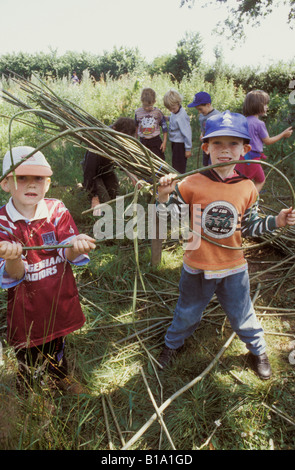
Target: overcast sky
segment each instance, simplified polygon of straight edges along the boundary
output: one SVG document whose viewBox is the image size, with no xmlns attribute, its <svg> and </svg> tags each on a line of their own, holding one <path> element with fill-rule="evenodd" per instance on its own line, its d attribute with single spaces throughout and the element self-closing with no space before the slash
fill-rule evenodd
<svg viewBox="0 0 295 470">
<path fill-rule="evenodd" d="M 295 32 L 289 29 L 286 22 L 287 14 L 286 8 L 282 7 L 264 21 L 260 28 L 247 28 L 247 42 L 231 50 L 232 43 L 212 34 L 212 30 L 219 19 L 226 19 L 226 8 L 215 6 L 200 8 L 197 0 L 193 9 L 185 7 L 179 8 L 180 0 L 49 0 L 0 0 L 1 12 L 0 43 L 0 55 L 20 51 L 32 53 L 41 51 L 48 52 L 53 48 L 60 55 L 69 50 L 78 52 L 88 51 L 99 55 L 116 47 L 124 46 L 130 48 L 138 47 L 141 54 L 149 61 L 160 55 L 175 52 L 178 41 L 183 38 L 186 32 L 199 32 L 203 38 L 204 50 L 203 58 L 207 62 L 212 62 L 214 58 L 213 50 L 216 45 L 222 45 L 225 63 L 239 65 L 266 65 L 279 60 L 288 61 L 295 57 L 294 43 Z"/>
</svg>

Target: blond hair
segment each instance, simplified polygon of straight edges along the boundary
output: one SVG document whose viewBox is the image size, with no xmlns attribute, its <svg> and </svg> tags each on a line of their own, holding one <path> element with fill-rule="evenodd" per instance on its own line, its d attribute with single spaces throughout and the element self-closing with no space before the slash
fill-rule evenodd
<svg viewBox="0 0 295 470">
<path fill-rule="evenodd" d="M 173 89 L 171 89 L 164 95 L 164 99 L 163 99 L 165 107 L 168 109 L 169 109 L 174 105 L 180 105 L 182 102 L 182 97 L 178 91 Z"/>
<path fill-rule="evenodd" d="M 261 90 L 254 90 L 247 93 L 243 106 L 243 114 L 246 116 L 251 116 L 261 114 L 264 112 L 264 106 L 268 104 L 270 100 L 270 99 L 269 95 L 265 92 Z"/>
</svg>

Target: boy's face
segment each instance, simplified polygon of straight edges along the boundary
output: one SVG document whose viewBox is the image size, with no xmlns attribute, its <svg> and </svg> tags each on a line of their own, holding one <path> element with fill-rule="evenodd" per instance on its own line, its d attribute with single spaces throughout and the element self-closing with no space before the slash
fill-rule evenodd
<svg viewBox="0 0 295 470">
<path fill-rule="evenodd" d="M 167 108 L 169 109 L 169 111 L 175 114 L 179 111 L 180 107 L 181 106 L 177 103 L 174 104 L 169 106 L 171 107 Z"/>
<path fill-rule="evenodd" d="M 196 106 L 196 108 L 200 114 L 206 115 L 213 109 L 211 103 L 207 103 L 209 104 L 204 104 Z"/>
<path fill-rule="evenodd" d="M 249 144 L 245 144 L 243 139 L 238 137 L 222 136 L 215 137 L 209 138 L 209 141 L 202 144 L 202 148 L 206 154 L 210 154 L 212 164 L 227 163 L 232 161 L 234 165 L 227 165 L 223 167 L 217 167 L 218 172 L 226 173 L 233 170 L 235 164 L 240 158 L 240 156 L 243 156 L 252 149 Z"/>
<path fill-rule="evenodd" d="M 1 184 L 3 190 L 10 193 L 12 197 L 15 208 L 22 214 L 25 215 L 29 214 L 30 212 L 34 213 L 36 206 L 44 197 L 49 188 L 50 184 L 50 178 L 42 176 L 17 176 L 17 187 L 16 187 L 13 176 L 9 176 L 3 180 Z"/>
<path fill-rule="evenodd" d="M 145 111 L 151 111 L 153 108 L 155 103 L 154 102 L 150 103 L 152 102 L 144 102 L 143 100 L 142 105 Z"/>
</svg>

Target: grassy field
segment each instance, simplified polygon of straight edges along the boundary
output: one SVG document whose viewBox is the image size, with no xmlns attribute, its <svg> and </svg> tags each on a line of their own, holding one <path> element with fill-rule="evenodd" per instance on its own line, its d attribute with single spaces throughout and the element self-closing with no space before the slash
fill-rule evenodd
<svg viewBox="0 0 295 470">
<path fill-rule="evenodd" d="M 171 320 L 178 295 L 178 284 L 182 263 L 183 245 L 169 238 L 164 242 L 161 263 L 151 266 L 151 246 L 149 240 L 140 240 L 138 245 L 141 280 L 138 275 L 133 241 L 126 239 L 102 241 L 91 255 L 91 261 L 87 267 L 74 270 L 86 322 L 82 329 L 67 337 L 67 353 L 73 377 L 85 387 L 85 393 L 79 396 L 53 391 L 46 384 L 42 390 L 36 389 L 27 397 L 16 389 L 16 362 L 13 350 L 5 342 L 6 325 L 5 320 L 6 292 L 1 292 L 0 340 L 3 346 L 3 363 L 0 368 L 0 448 L 24 450 L 100 450 L 129 448 L 133 450 L 258 450 L 295 450 L 295 368 L 289 363 L 288 356 L 295 347 L 295 325 L 293 261 L 288 259 L 294 249 L 291 241 L 254 248 L 248 241 L 246 253 L 249 264 L 253 297 L 258 315 L 264 327 L 273 374 L 269 381 L 261 381 L 247 365 L 246 349 L 237 337 L 232 338 L 232 331 L 222 310 L 213 298 L 207 309 L 200 327 L 188 341 L 174 364 L 164 372 L 159 372 L 154 361 L 161 351 L 167 326 Z M 144 86 L 153 86 L 158 93 L 160 108 L 162 95 L 172 85 L 168 77 L 123 77 L 118 83 L 109 79 L 93 86 L 87 77 L 80 87 L 73 88 L 66 80 L 53 84 L 57 93 L 70 98 L 96 117 L 108 124 L 123 114 L 131 117 L 139 102 L 140 89 Z M 81 162 L 83 151 L 68 142 L 58 142 L 44 152 L 55 170 L 50 196 L 61 198 L 70 210 L 80 230 L 91 235 L 96 218 L 81 213 L 90 206 L 87 197 L 76 185 L 82 181 Z M 218 109 L 240 110 L 244 91 L 233 89 L 230 83 L 216 83 L 209 91 L 199 76 L 180 85 L 186 104 L 201 87 L 212 93 Z M 284 180 L 273 171 L 267 181 L 262 198 L 262 211 L 268 213 L 290 203 L 290 193 Z M 35 145 L 45 140 L 43 135 L 16 121 L 13 127 L 13 145 L 26 144 Z M 273 146 L 269 161 L 275 163 L 292 151 L 293 140 Z M 200 165 L 197 115 L 193 115 L 194 149 L 188 171 Z M 294 185 L 294 166 L 290 158 L 278 166 Z M 1 138 L 2 156 L 8 145 L 8 120 L 2 117 Z M 121 194 L 128 194 L 133 188 L 126 176 L 119 172 Z M 11 117 L 15 110 L 1 102 L 1 113 Z M 158 421 L 154 401 L 160 409 L 165 426 Z M 284 124 L 274 119 L 269 124 L 274 131 Z M 139 201 L 143 205 L 149 204 L 149 194 L 142 194 Z M 282 98 L 280 113 L 286 105 L 286 99 Z M 169 148 L 166 156 L 170 163 L 171 156 Z M 1 194 L 3 204 L 8 198 Z"/>
</svg>

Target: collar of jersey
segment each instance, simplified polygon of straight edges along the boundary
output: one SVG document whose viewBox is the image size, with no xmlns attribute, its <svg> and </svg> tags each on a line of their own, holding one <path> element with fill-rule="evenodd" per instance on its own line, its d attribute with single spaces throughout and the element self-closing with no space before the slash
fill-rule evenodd
<svg viewBox="0 0 295 470">
<path fill-rule="evenodd" d="M 43 198 L 37 205 L 35 215 L 32 219 L 28 219 L 20 213 L 18 212 L 13 203 L 12 198 L 10 198 L 6 206 L 6 209 L 9 216 L 13 222 L 16 222 L 20 220 L 28 221 L 32 221 L 41 219 L 48 218 L 49 214 L 47 206 L 45 201 Z"/>
</svg>

